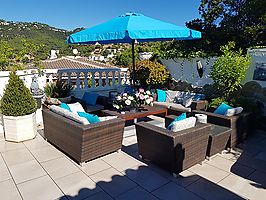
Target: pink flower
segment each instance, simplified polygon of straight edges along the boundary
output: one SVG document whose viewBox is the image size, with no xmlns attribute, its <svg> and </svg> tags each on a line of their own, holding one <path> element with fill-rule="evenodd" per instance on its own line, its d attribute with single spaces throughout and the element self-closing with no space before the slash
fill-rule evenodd
<svg viewBox="0 0 266 200">
<path fill-rule="evenodd" d="M 140 88 L 139 91 L 140 93 L 144 93 L 144 89 L 142 88 Z"/>
<path fill-rule="evenodd" d="M 142 94 L 140 94 L 139 98 L 141 99 L 139 100 L 144 100 L 145 96 Z"/>
</svg>

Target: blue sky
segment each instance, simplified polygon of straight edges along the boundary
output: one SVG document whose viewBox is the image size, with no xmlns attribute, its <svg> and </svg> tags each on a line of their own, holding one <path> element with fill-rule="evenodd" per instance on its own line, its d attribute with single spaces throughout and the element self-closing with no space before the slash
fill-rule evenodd
<svg viewBox="0 0 266 200">
<path fill-rule="evenodd" d="M 200 0 L 121 0 L 70 0 L 0 0 L 0 19 L 16 21 L 39 22 L 50 24 L 49 25 L 70 30 L 79 27 L 83 27 L 87 28 L 103 22 L 127 12 L 138 12 L 150 17 L 155 18 L 182 26 L 184 26 L 185 22 L 199 17 L 198 8 Z"/>
</svg>

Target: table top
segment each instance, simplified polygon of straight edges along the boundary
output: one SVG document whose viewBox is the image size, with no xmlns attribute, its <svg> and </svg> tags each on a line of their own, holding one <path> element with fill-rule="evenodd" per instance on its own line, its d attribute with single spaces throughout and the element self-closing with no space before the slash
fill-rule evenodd
<svg viewBox="0 0 266 200">
<path fill-rule="evenodd" d="M 142 106 L 140 111 L 133 112 L 131 111 L 125 111 L 125 114 L 121 114 L 121 113 L 115 110 L 102 110 L 103 113 L 107 115 L 118 116 L 120 118 L 127 120 L 134 120 L 134 119 L 146 117 L 150 115 L 162 114 L 166 114 L 168 109 L 164 108 L 149 106 Z"/>
<path fill-rule="evenodd" d="M 210 135 L 214 136 L 217 135 L 222 134 L 226 132 L 231 131 L 231 128 L 230 128 L 223 126 L 216 125 L 212 124 L 211 128 Z"/>
</svg>

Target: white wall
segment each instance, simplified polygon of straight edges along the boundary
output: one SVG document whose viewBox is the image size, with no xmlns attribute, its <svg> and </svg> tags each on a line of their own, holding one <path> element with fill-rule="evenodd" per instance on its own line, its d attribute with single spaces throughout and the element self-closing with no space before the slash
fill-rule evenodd
<svg viewBox="0 0 266 200">
<path fill-rule="evenodd" d="M 166 66 L 172 77 L 178 80 L 184 80 L 194 85 L 201 86 L 212 83 L 212 79 L 209 76 L 210 71 L 213 64 L 217 58 L 215 57 L 214 57 L 209 59 L 197 58 L 191 60 L 177 59 L 175 60 L 171 59 L 169 60 L 161 59 L 162 63 Z M 250 50 L 248 52 L 251 56 L 251 64 L 247 71 L 245 79 L 241 82 L 244 84 L 245 83 L 253 80 L 253 78 L 255 67 L 257 63 L 266 63 L 266 48 L 262 49 L 258 49 Z M 204 77 L 200 78 L 197 71 L 197 67 L 196 63 L 199 59 L 200 60 L 203 66 L 204 71 L 203 76 Z M 263 87 L 266 87 L 266 81 L 259 81 L 255 80 Z"/>
<path fill-rule="evenodd" d="M 199 59 L 186 60 L 182 59 L 172 60 L 174 59 L 167 60 L 163 59 L 161 60 L 163 64 L 164 65 L 165 65 L 170 73 L 172 78 L 174 78 L 178 80 L 184 80 L 194 85 L 201 86 L 212 83 L 212 79 L 209 77 L 210 69 L 216 59 L 217 58 L 212 58 L 208 59 L 198 58 Z M 200 60 L 202 64 L 203 68 L 203 77 L 201 78 L 199 77 L 197 69 L 197 64 L 195 63 L 199 60 Z"/>
</svg>

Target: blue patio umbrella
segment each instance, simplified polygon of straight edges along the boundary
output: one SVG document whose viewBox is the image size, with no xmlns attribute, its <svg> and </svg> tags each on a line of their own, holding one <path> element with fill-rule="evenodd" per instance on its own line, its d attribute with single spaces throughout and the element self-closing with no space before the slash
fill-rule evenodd
<svg viewBox="0 0 266 200">
<path fill-rule="evenodd" d="M 163 41 L 176 40 L 188 40 L 197 39 L 201 38 L 201 32 L 189 29 L 188 28 L 179 26 L 151 18 L 138 13 L 127 13 L 112 19 L 106 22 L 70 35 L 67 39 L 67 43 L 72 44 L 93 44 L 97 43 L 101 44 L 118 43 L 132 43 L 133 74 L 133 82 L 135 85 L 135 67 L 134 48 L 134 44 L 136 41 L 141 42 Z"/>
</svg>

